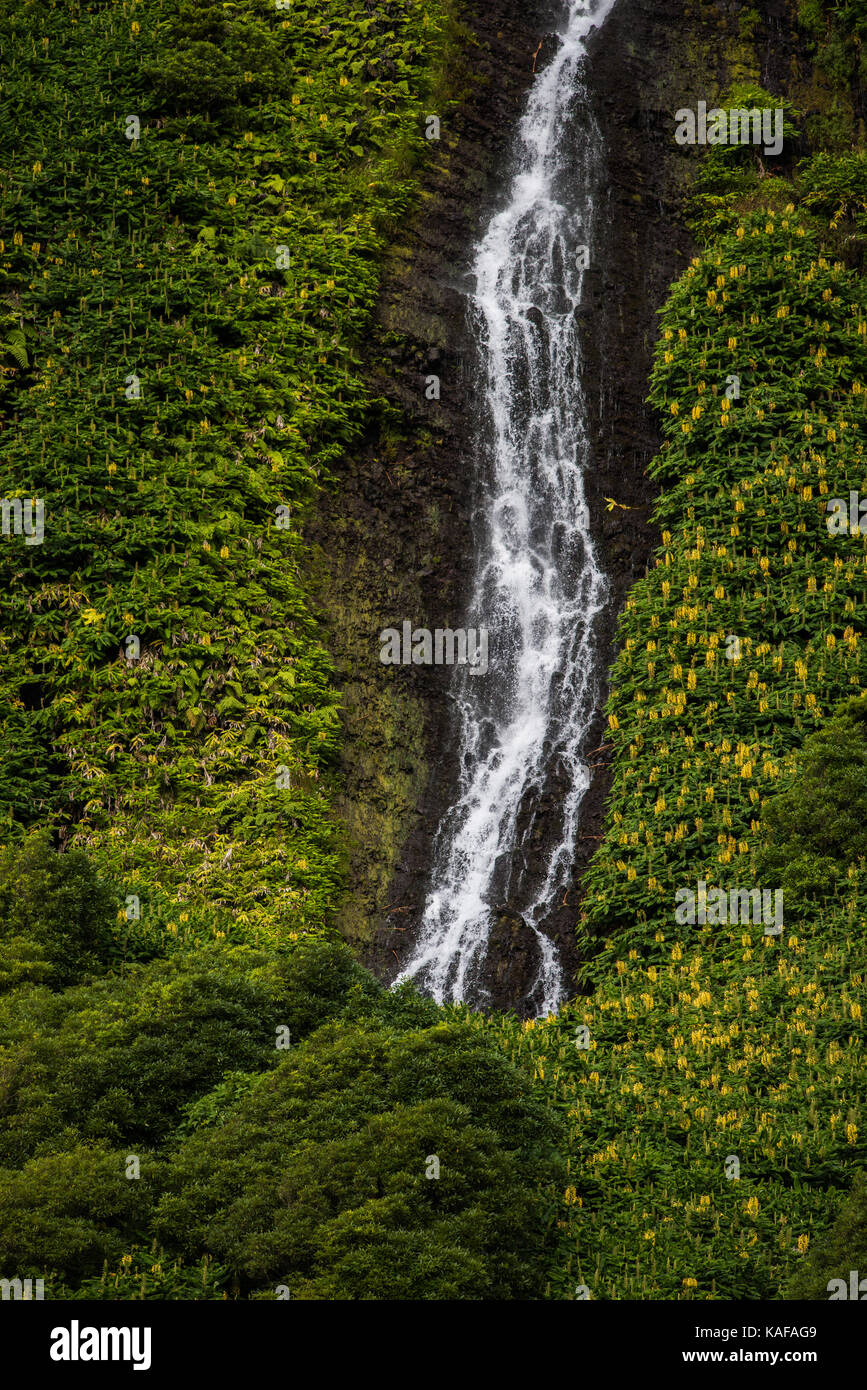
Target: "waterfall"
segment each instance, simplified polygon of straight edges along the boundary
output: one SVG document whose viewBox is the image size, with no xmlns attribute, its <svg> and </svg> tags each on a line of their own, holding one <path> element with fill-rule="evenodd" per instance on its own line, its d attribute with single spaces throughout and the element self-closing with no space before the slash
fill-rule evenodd
<svg viewBox="0 0 867 1390">
<path fill-rule="evenodd" d="M 453 804 L 441 820 L 434 843 L 432 875 L 415 949 L 399 979 L 412 978 L 436 999 L 485 1003 L 479 976 L 496 907 L 513 903 L 537 939 L 542 964 L 528 997 L 541 1015 L 556 1009 L 565 985 L 554 942 L 544 932 L 545 919 L 568 885 L 581 804 L 589 783 L 586 740 L 600 695 L 596 625 L 609 590 L 594 549 L 584 485 L 590 449 L 582 380 L 582 304 L 588 256 L 597 244 L 596 205 L 606 170 L 601 135 L 590 110 L 585 82 L 587 36 L 609 15 L 615 0 L 571 1 L 561 27 L 557 54 L 535 78 L 516 135 L 512 179 L 505 205 L 489 222 L 475 250 L 470 311 L 478 358 L 481 415 L 474 450 L 480 473 L 470 622 L 489 630 L 490 668 L 485 675 L 458 666 L 452 688 L 457 708 L 459 783 Z M 556 786 L 556 805 L 546 811 L 544 833 L 549 849 L 542 871 L 531 875 L 524 866 L 525 849 L 540 826 L 539 798 Z"/>
</svg>

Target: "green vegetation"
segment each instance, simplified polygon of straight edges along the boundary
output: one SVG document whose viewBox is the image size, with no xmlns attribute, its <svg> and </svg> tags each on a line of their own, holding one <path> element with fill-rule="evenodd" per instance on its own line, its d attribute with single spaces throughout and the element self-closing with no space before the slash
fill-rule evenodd
<svg viewBox="0 0 867 1390">
<path fill-rule="evenodd" d="M 850 492 L 867 496 L 867 165 L 857 122 L 867 8 L 801 0 L 797 16 L 831 96 L 810 116 L 752 84 L 729 91 L 725 106 L 784 106 L 787 138 L 805 129 L 812 154 L 774 175 L 755 149 L 710 149 L 693 191 L 691 218 L 700 250 L 667 300 L 650 388 L 664 440 L 653 467 L 661 545 L 623 612 L 608 714 L 614 773 L 603 842 L 588 872 L 579 933 L 587 994 L 544 1022 L 484 1017 L 381 987 L 332 936 L 346 855 L 334 813 L 341 704 L 310 600 L 301 529 L 344 453 L 390 416 L 371 389 L 363 355 L 385 247 L 414 205 L 426 109 L 447 110 L 444 70 L 456 23 L 443 0 L 294 0 L 289 15 L 266 1 L 127 0 L 126 4 L 0 0 L 5 66 L 0 136 L 10 155 L 0 183 L 0 492 L 45 501 L 45 541 L 0 540 L 0 1265 L 3 1275 L 44 1278 L 52 1299 L 163 1299 L 570 1299 L 583 1284 L 595 1299 L 826 1298 L 828 1280 L 866 1269 L 863 991 L 867 962 L 867 710 L 864 682 L 867 537 L 847 526 Z M 785 931 L 769 937 L 760 922 L 678 924 L 675 894 L 703 880 L 709 888 L 783 890 Z M 744 44 L 763 22 L 753 8 L 739 16 Z M 828 530 L 831 501 L 842 499 L 845 525 Z"/>
<path fill-rule="evenodd" d="M 797 0 L 797 18 L 809 36 L 819 68 L 842 94 L 848 95 L 848 91 L 858 80 L 863 84 L 867 78 L 867 65 L 863 51 L 864 40 L 867 35 L 867 5 L 864 0 L 841 0 L 837 3 L 830 3 L 826 0 Z"/>
<path fill-rule="evenodd" d="M 82 1280 L 73 1288 L 58 1281 L 52 1282 L 51 1299 L 99 1301 L 158 1301 L 171 1300 L 194 1301 L 224 1301 L 229 1272 L 205 1256 L 197 1266 L 187 1268 L 180 1259 L 164 1260 L 154 1251 L 136 1249 L 119 1257 L 113 1269 L 107 1259 L 99 1276 Z"/>
<path fill-rule="evenodd" d="M 25 961 L 33 961 L 33 978 L 59 985 L 74 983 L 91 970 L 98 969 L 108 957 L 116 906 L 114 894 L 96 873 L 85 852 L 75 849 L 62 856 L 53 853 L 49 831 L 33 831 L 21 845 L 0 850 L 0 971 L 12 970 L 10 977 L 0 976 L 0 990 L 3 978 L 8 978 L 7 989 L 28 977 Z"/>
<path fill-rule="evenodd" d="M 452 1298 L 542 1298 L 558 1234 L 550 1191 L 563 1185 L 562 1125 L 495 1043 L 406 989 L 388 993 L 354 961 L 347 947 L 306 937 L 277 954 L 213 945 L 54 994 L 42 986 L 20 987 L 2 1011 L 0 1242 L 5 1268 L 46 1278 L 51 1297 L 156 1298 L 274 1297 L 279 1285 L 301 1299 Z"/>
<path fill-rule="evenodd" d="M 397 1035 L 365 1022 L 354 1028 L 331 1025 L 320 1030 L 270 1074 L 257 1078 L 247 1093 L 183 1142 L 170 1157 L 153 1226 L 159 1238 L 193 1259 L 204 1249 L 256 1287 L 286 1284 L 294 1297 L 324 1299 L 537 1298 L 544 1292 L 546 1256 L 552 1245 L 552 1207 L 530 1178 L 563 1171 L 550 1150 L 557 1128 L 543 1101 L 533 1099 L 530 1081 L 509 1065 L 490 1041 L 455 1023 Z"/>
<path fill-rule="evenodd" d="M 790 1287 L 786 1291 L 786 1298 L 827 1300 L 830 1296 L 832 1279 L 844 1280 L 846 1298 L 852 1298 L 852 1272 L 856 1271 L 856 1280 L 861 1287 L 867 1265 L 867 1175 L 860 1171 L 856 1176 L 851 1192 L 841 1206 L 836 1220 L 830 1230 L 798 1271 Z M 857 1296 L 860 1302 L 864 1295 L 859 1289 Z M 836 1291 L 838 1299 L 843 1292 L 838 1286 Z"/>
<path fill-rule="evenodd" d="M 814 154 L 784 177 L 769 177 L 752 151 L 707 159 L 694 189 L 693 219 L 703 245 L 664 306 L 651 390 L 665 439 L 651 470 L 661 487 L 655 513 L 662 540 L 653 567 L 626 601 L 608 711 L 614 775 L 604 840 L 588 871 L 580 932 L 590 996 L 537 1025 L 498 1024 L 509 1054 L 533 1062 L 538 1084 L 570 1121 L 569 1184 L 559 1198 L 570 1251 L 551 1278 L 556 1295 L 570 1298 L 581 1283 L 598 1299 L 773 1299 L 798 1284 L 798 1268 L 827 1230 L 864 1161 L 864 982 L 867 971 L 867 782 L 865 778 L 864 636 L 859 618 L 867 598 L 866 537 L 848 524 L 850 491 L 866 495 L 867 283 L 863 277 L 863 152 Z M 677 923 L 676 893 L 706 888 L 784 890 L 783 935 L 765 935 L 762 922 Z M 832 535 L 827 523 L 832 499 L 845 499 L 845 524 Z M 832 1249 L 845 1263 L 843 1236 Z"/>
<path fill-rule="evenodd" d="M 763 813 L 763 828 L 767 839 L 757 855 L 757 878 L 779 884 L 784 892 L 788 918 L 814 918 L 820 906 L 828 909 L 845 890 L 848 882 L 856 883 L 860 866 L 867 861 L 867 828 L 864 817 L 864 788 L 867 783 L 867 699 L 858 696 L 844 703 L 830 720 L 806 740 L 799 761 L 799 773 L 793 787 L 769 800 Z"/>
<path fill-rule="evenodd" d="M 689 876 L 736 882 L 748 867 L 761 800 L 787 772 L 793 752 L 836 702 L 863 679 L 863 649 L 857 614 L 867 598 L 867 557 L 863 537 L 828 533 L 827 500 L 845 497 L 867 483 L 862 439 L 867 412 L 867 297 L 862 280 L 822 255 L 814 228 L 791 204 L 750 213 L 689 268 L 667 305 L 651 395 L 665 422 L 666 442 L 652 469 L 664 487 L 656 510 L 664 541 L 654 572 L 632 592 L 622 624 L 623 648 L 614 669 L 609 733 L 615 749 L 614 826 L 588 875 L 588 927 L 606 930 L 612 919 L 629 920 L 644 941 L 646 927 Z M 727 382 L 738 376 L 740 400 L 726 396 Z"/>
<path fill-rule="evenodd" d="M 285 1283 L 294 1298 L 540 1298 L 557 1233 L 549 1190 L 560 1186 L 559 1124 L 497 1047 L 409 990 L 386 993 L 328 933 L 342 882 L 342 847 L 331 809 L 339 731 L 339 700 L 309 602 L 300 528 L 339 455 L 375 426 L 384 408 L 366 385 L 361 348 L 378 291 L 380 253 L 414 201 L 427 109 L 448 112 L 443 76 L 452 21 L 439 1 L 295 0 L 288 15 L 261 0 L 207 6 L 182 0 L 53 5 L 0 0 L 5 72 L 0 134 L 11 159 L 0 183 L 0 465 L 6 497 L 45 499 L 45 542 L 11 536 L 0 546 L 0 803 L 0 1247 L 3 1271 L 46 1278 L 50 1298 L 269 1298 Z"/>
<path fill-rule="evenodd" d="M 18 1163 L 30 1155 L 59 1151 L 79 1141 L 129 1142 L 133 1147 L 163 1142 L 173 1129 L 183 1106 L 219 1081 L 227 1070 L 264 1068 L 275 1058 L 275 1027 L 285 1025 L 296 1038 L 311 1028 L 309 1012 L 318 1009 L 318 1022 L 330 1016 L 328 994 L 315 988 L 303 995 L 300 1019 L 284 959 L 248 949 L 214 946 L 131 969 L 122 979 L 112 974 L 55 995 L 43 986 L 21 987 L 3 1000 L 0 1027 L 4 1048 L 5 1082 L 1 1105 L 0 1162 Z"/>
<path fill-rule="evenodd" d="M 523 1055 L 535 1064 L 538 1082 L 570 1120 L 569 1184 L 561 1196 L 561 1217 L 571 1231 L 572 1252 L 554 1278 L 561 1297 L 585 1282 L 594 1298 L 774 1298 L 829 1221 L 863 1158 L 864 982 L 867 965 L 865 862 L 824 886 L 822 910 L 790 915 L 787 885 L 783 936 L 765 937 L 761 923 L 677 927 L 673 901 L 656 911 L 640 947 L 622 929 L 607 939 L 594 968 L 594 996 L 535 1026 L 504 1025 L 502 1038 L 516 1059 Z M 771 868 L 797 846 L 801 865 L 822 863 L 826 823 L 814 823 L 814 835 L 784 832 L 793 804 L 802 804 L 822 748 L 851 736 L 851 714 L 846 707 L 807 740 L 799 767 L 785 791 L 768 798 L 756 839 L 767 837 L 767 878 L 744 868 L 736 881 L 744 886 L 786 883 Z M 842 778 L 823 783 L 828 818 L 867 813 L 863 782 L 852 807 L 849 784 Z M 685 870 L 682 885 L 694 887 L 703 869 Z M 589 1029 L 587 1050 L 578 1047 L 578 1027 Z"/>
<path fill-rule="evenodd" d="M 5 541 L 0 548 L 2 803 L 9 838 L 29 824 L 51 825 L 84 847 L 127 893 L 225 908 L 238 926 L 273 934 L 324 928 L 341 884 L 341 850 L 330 808 L 338 734 L 338 698 L 306 597 L 300 526 L 333 461 L 368 428 L 378 408 L 362 378 L 359 347 L 378 290 L 380 249 L 413 200 L 425 105 L 444 53 L 445 17 L 440 4 L 401 0 L 374 14 L 360 1 L 295 0 L 288 18 L 261 0 L 205 6 L 184 0 L 140 0 L 127 6 L 1 2 L 5 85 L 0 137 L 11 157 L 0 187 L 0 336 L 3 340 L 0 455 L 5 495 L 45 499 L 45 542 Z"/>
<path fill-rule="evenodd" d="M 146 1177 L 135 1181 L 126 1177 L 126 1153 L 82 1146 L 67 1152 L 33 1160 L 17 1171 L 0 1168 L 0 1247 L 3 1253 L 3 1268 L 25 1278 L 28 1270 L 41 1279 L 51 1270 L 45 1291 L 50 1297 L 55 1270 L 71 1278 L 91 1276 L 105 1264 L 122 1261 L 129 1245 L 145 1230 L 154 1190 Z"/>
</svg>

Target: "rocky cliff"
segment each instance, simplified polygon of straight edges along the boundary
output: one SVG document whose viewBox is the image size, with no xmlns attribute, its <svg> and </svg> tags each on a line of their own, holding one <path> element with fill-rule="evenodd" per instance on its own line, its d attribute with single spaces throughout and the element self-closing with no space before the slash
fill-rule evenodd
<svg viewBox="0 0 867 1390">
<path fill-rule="evenodd" d="M 320 602 L 344 693 L 346 741 L 341 809 L 350 842 L 349 888 L 338 925 L 363 959 L 385 978 L 394 977 L 411 941 L 427 886 L 434 830 L 456 784 L 448 667 L 384 667 L 378 660 L 380 630 L 405 620 L 430 628 L 461 625 L 472 545 L 474 374 L 464 292 L 471 247 L 508 179 L 510 141 L 527 86 L 555 47 L 558 4 L 470 0 L 461 6 L 440 141 L 432 142 L 417 216 L 395 235 L 386 266 L 377 322 L 366 347 L 377 394 L 389 403 L 361 450 L 345 461 L 336 490 L 309 534 L 318 554 Z M 603 31 L 594 37 L 591 97 L 606 145 L 609 172 L 604 234 L 593 251 L 586 318 L 584 387 L 591 405 L 594 455 L 587 491 L 612 589 L 605 634 L 607 667 L 623 596 L 647 564 L 656 539 L 650 521 L 653 499 L 646 469 L 659 441 L 645 397 L 658 308 L 692 251 L 683 206 L 697 151 L 674 143 L 674 110 L 714 99 L 735 81 L 756 81 L 820 110 L 823 96 L 789 5 L 773 0 L 752 11 L 734 3 L 690 4 L 688 0 L 619 0 Z M 575 856 L 573 882 L 548 923 L 568 968 L 577 964 L 573 942 L 584 868 L 595 847 L 608 781 L 603 715 L 600 708 L 591 784 Z M 518 1009 L 535 967 L 533 937 L 507 902 L 501 904 L 491 941 L 486 983 L 497 1007 Z M 432 374 L 440 378 L 440 400 L 426 399 L 425 382 Z"/>
</svg>

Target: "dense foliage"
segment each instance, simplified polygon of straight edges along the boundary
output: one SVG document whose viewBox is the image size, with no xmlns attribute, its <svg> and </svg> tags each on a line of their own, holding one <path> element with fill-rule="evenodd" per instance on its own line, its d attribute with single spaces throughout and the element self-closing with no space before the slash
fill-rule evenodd
<svg viewBox="0 0 867 1390">
<path fill-rule="evenodd" d="M 560 1198 L 573 1252 L 553 1278 L 559 1295 L 614 1299 L 773 1298 L 789 1287 L 815 1238 L 825 1232 L 864 1161 L 864 985 L 867 957 L 865 723 L 863 610 L 867 593 L 866 537 L 849 518 L 850 492 L 866 493 L 867 285 L 859 272 L 866 221 L 860 183 L 846 183 L 864 155 L 815 155 L 785 177 L 767 177 L 753 154 L 709 160 L 696 187 L 695 224 L 706 245 L 676 284 L 664 309 L 650 395 L 662 421 L 664 444 L 651 469 L 662 487 L 655 512 L 662 538 L 654 566 L 627 600 L 608 710 L 614 776 L 604 840 L 588 872 L 580 936 L 589 962 L 585 978 L 591 997 L 536 1025 L 502 1024 L 504 1045 L 535 1063 L 537 1082 L 570 1120 L 570 1184 Z M 761 921 L 678 922 L 678 890 L 698 890 L 699 880 L 712 889 L 783 890 L 784 928 L 770 936 Z M 828 528 L 834 499 L 845 499 L 845 524 Z"/>
<path fill-rule="evenodd" d="M 829 1279 L 866 1271 L 863 1090 L 867 899 L 867 705 L 864 698 L 865 533 L 849 526 L 850 493 L 867 493 L 867 163 L 853 135 L 864 73 L 865 0 L 799 0 L 799 20 L 833 95 L 817 117 L 750 85 L 732 91 L 728 105 L 784 105 L 788 143 L 806 139 L 813 153 L 772 176 L 755 149 L 710 149 L 693 193 L 693 225 L 701 248 L 665 304 L 650 391 L 664 437 L 653 468 L 661 546 L 624 609 L 608 711 L 613 780 L 604 839 L 588 874 L 579 932 L 588 994 L 547 1020 L 526 1023 L 439 1009 L 407 988 L 388 994 L 327 933 L 343 860 L 332 808 L 340 702 L 309 600 L 300 527 L 339 458 L 384 410 L 366 384 L 362 355 L 385 243 L 413 203 L 426 109 L 440 110 L 450 22 L 442 0 L 294 0 L 289 13 L 275 4 L 0 0 L 4 61 L 0 137 L 10 156 L 0 180 L 0 498 L 44 498 L 45 540 L 0 539 L 0 1274 L 42 1277 L 58 1299 L 826 1298 Z M 783 890 L 785 929 L 767 936 L 761 922 L 688 925 L 675 919 L 677 892 L 705 885 Z M 844 525 L 827 527 L 832 499 L 843 501 Z"/>
<path fill-rule="evenodd" d="M 385 1028 L 324 1027 L 272 1073 L 257 1079 L 244 1096 L 190 1136 L 170 1157 L 154 1227 L 160 1239 L 193 1259 L 203 1249 L 255 1286 L 288 1285 L 293 1297 L 336 1299 L 534 1298 L 545 1291 L 545 1253 L 552 1248 L 552 1206 L 533 1181 L 561 1171 L 550 1150 L 557 1128 L 543 1101 L 532 1098 L 530 1080 L 511 1067 L 491 1042 L 459 1024 L 444 1024 L 396 1037 Z"/>
<path fill-rule="evenodd" d="M 620 933 L 608 938 L 597 965 L 594 996 L 520 1032 L 514 1024 L 502 1031 L 512 1054 L 534 1060 L 538 1082 L 570 1120 L 570 1183 L 562 1196 L 563 1216 L 573 1230 L 573 1254 L 559 1273 L 560 1295 L 568 1297 L 584 1282 L 594 1298 L 774 1298 L 827 1224 L 863 1161 L 864 982 L 867 965 L 864 858 L 839 883 L 828 881 L 820 911 L 789 922 L 788 899 L 782 936 L 764 936 L 762 924 L 676 926 L 673 907 L 658 912 L 643 947 L 629 946 Z M 824 824 L 814 820 L 814 836 L 782 834 L 794 802 L 802 802 L 823 738 L 846 740 L 852 721 L 846 708 L 806 741 L 801 776 L 768 803 L 756 838 L 767 837 L 769 860 L 784 859 L 788 848 L 819 862 L 824 848 Z M 827 815 L 867 814 L 863 783 L 852 809 L 845 781 L 825 783 Z"/>
<path fill-rule="evenodd" d="M 130 894 L 204 902 L 268 933 L 323 927 L 340 883 L 340 853 L 328 798 L 338 734 L 337 696 L 306 596 L 299 526 L 335 459 L 367 426 L 376 407 L 362 378 L 359 345 L 377 293 L 380 248 L 414 193 L 413 163 L 424 144 L 424 103 L 443 53 L 444 14 L 438 3 L 398 0 L 374 14 L 361 0 L 346 0 L 332 19 L 320 0 L 294 0 L 290 14 L 256 0 L 203 5 L 185 0 L 138 0 L 131 5 L 0 0 L 5 65 L 0 140 L 10 157 L 0 183 L 0 334 L 5 343 L 0 381 L 0 496 L 45 499 L 45 541 L 30 546 L 17 536 L 0 544 L 0 810 L 9 836 L 31 823 L 55 826 L 92 854 Z"/>
<path fill-rule="evenodd" d="M 49 831 L 33 831 L 21 845 L 0 850 L 0 973 L 0 993 L 27 978 L 25 958 L 33 962 L 33 977 L 59 985 L 73 983 L 91 970 L 98 969 L 109 956 L 117 904 L 110 887 L 99 877 L 87 855 L 78 849 L 61 856 L 53 853 Z M 18 969 L 5 975 L 14 962 Z"/>
<path fill-rule="evenodd" d="M 787 1298 L 827 1300 L 833 1292 L 837 1299 L 851 1299 L 855 1293 L 859 1301 L 863 1301 L 867 1287 L 865 1271 L 867 1267 L 867 1173 L 858 1172 L 851 1191 L 841 1205 L 835 1222 L 797 1272 L 786 1293 Z M 832 1280 L 843 1281 L 844 1288 L 832 1288 Z"/>
<path fill-rule="evenodd" d="M 564 1182 L 560 1122 L 495 1043 L 406 989 L 389 993 L 355 963 L 347 947 L 307 937 L 276 954 L 213 944 L 54 994 L 43 986 L 19 987 L 0 1012 L 0 1247 L 3 1270 L 46 1278 L 51 1297 L 144 1298 L 274 1297 L 281 1288 L 294 1298 L 542 1298 L 559 1234 L 550 1192 Z"/>
<path fill-rule="evenodd" d="M 174 0 L 48 5 L 0 0 L 5 70 L 0 135 L 10 158 L 0 184 L 0 495 L 44 500 L 44 539 L 8 535 L 0 547 L 0 816 L 0 1265 L 5 1273 L 46 1278 L 50 1297 L 144 1298 L 303 1297 L 541 1297 L 557 1233 L 549 1190 L 560 1186 L 556 1120 L 496 1046 L 406 989 L 387 995 L 342 946 L 320 939 L 341 886 L 341 848 L 331 811 L 339 701 L 307 596 L 300 527 L 337 458 L 377 420 L 360 350 L 378 290 L 380 251 L 414 199 L 427 109 L 447 113 L 441 82 L 451 21 L 439 0 L 203 4 Z"/>
<path fill-rule="evenodd" d="M 121 978 L 112 973 L 56 995 L 44 986 L 20 987 L 0 1003 L 0 1041 L 3 1047 L 3 1085 L 0 1094 L 0 1162 L 17 1163 L 31 1155 L 55 1152 L 80 1141 L 100 1140 L 146 1146 L 163 1142 L 175 1128 L 184 1105 L 220 1081 L 226 1072 L 264 1068 L 274 1062 L 277 1030 L 284 1026 L 296 1040 L 345 1007 L 343 995 L 352 977 L 344 948 L 322 942 L 311 959 L 301 942 L 288 956 L 215 945 L 132 968 Z"/>
</svg>

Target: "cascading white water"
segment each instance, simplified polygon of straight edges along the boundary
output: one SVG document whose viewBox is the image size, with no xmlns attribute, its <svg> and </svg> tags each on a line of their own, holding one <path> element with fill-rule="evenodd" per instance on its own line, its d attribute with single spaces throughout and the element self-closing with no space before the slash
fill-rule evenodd
<svg viewBox="0 0 867 1390">
<path fill-rule="evenodd" d="M 605 168 L 600 133 L 588 107 L 584 76 L 587 35 L 609 14 L 616 0 L 570 0 L 556 56 L 534 80 L 517 134 L 514 175 L 506 206 L 492 218 L 476 250 L 471 311 L 477 339 L 485 409 L 477 450 L 487 472 L 476 521 L 479 542 L 469 621 L 488 630 L 491 659 L 486 675 L 458 667 L 453 688 L 458 707 L 460 776 L 457 798 L 436 832 L 432 880 L 414 953 L 400 977 L 414 979 L 437 1000 L 484 1002 L 478 976 L 497 903 L 513 901 L 538 940 L 542 965 L 529 995 L 541 1015 L 555 1009 L 563 992 L 562 972 L 554 945 L 541 926 L 568 884 L 581 802 L 590 782 L 585 746 L 599 691 L 595 625 L 608 593 L 591 537 L 583 479 L 590 451 L 582 383 L 581 305 L 585 276 L 583 247 L 594 247 L 594 209 Z M 536 826 L 539 796 L 554 782 L 559 800 L 545 827 L 548 861 L 533 883 L 521 868 L 521 849 Z"/>
</svg>

